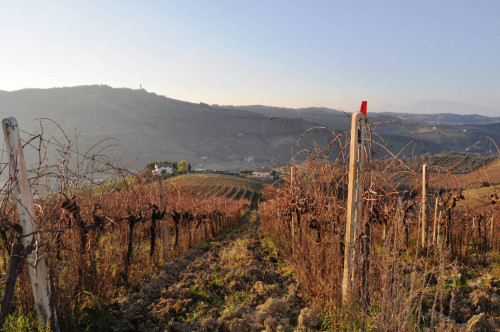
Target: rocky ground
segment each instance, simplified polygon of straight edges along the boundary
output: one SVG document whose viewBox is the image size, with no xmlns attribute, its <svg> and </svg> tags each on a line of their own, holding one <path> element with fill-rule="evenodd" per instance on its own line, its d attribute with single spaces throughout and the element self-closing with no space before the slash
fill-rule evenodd
<svg viewBox="0 0 500 332">
<path fill-rule="evenodd" d="M 487 271 L 462 268 L 462 272 L 453 271 L 447 276 L 453 276 L 448 278 L 442 288 L 441 299 L 435 300 L 433 288 L 438 285 L 433 285 L 432 276 L 429 280 L 428 286 L 421 294 L 424 310 L 425 310 L 424 321 L 437 323 L 437 330 L 455 332 L 464 331 L 468 332 L 477 331 L 500 331 L 499 323 L 500 321 L 500 280 Z"/>
<path fill-rule="evenodd" d="M 112 306 L 114 319 L 103 326 L 97 324 L 96 328 L 114 331 L 305 331 L 320 330 L 322 315 L 308 307 L 308 303 L 302 297 L 296 283 L 292 277 L 292 271 L 284 262 L 279 260 L 273 242 L 258 234 L 258 215 L 254 210 L 234 229 L 211 242 L 203 243 L 189 252 L 181 259 L 173 262 L 161 270 L 158 276 L 152 279 L 140 289 L 129 296 L 117 299 Z"/>
</svg>

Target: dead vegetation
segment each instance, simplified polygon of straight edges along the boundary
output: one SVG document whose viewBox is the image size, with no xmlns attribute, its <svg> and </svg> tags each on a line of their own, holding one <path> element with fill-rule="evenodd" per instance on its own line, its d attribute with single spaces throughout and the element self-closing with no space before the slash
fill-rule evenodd
<svg viewBox="0 0 500 332">
<path fill-rule="evenodd" d="M 64 330 L 87 329 L 93 320 L 105 319 L 108 311 L 107 307 L 111 299 L 136 288 L 146 280 L 161 266 L 182 255 L 202 241 L 209 241 L 225 230 L 236 225 L 246 209 L 250 208 L 250 200 L 208 196 L 201 192 L 185 191 L 182 186 L 152 180 L 144 173 L 133 174 L 104 158 L 105 142 L 84 153 L 77 152 L 77 140 L 71 140 L 62 132 L 63 139 L 46 139 L 43 135 L 27 136 L 24 149 L 38 156 L 35 166 L 29 173 L 32 190 L 35 196 L 36 218 L 43 243 L 34 248 L 20 248 L 22 252 L 28 250 L 37 250 L 37 254 L 45 255 L 49 270 L 52 289 L 51 300 L 55 305 L 60 327 Z M 19 270 L 16 265 L 9 267 L 7 256 L 18 253 L 19 240 L 23 235 L 17 223 L 18 217 L 12 192 L 12 178 L 2 182 L 2 200 L 0 206 L 0 232 L 3 251 L 3 272 L 6 276 L 11 269 Z M 9 326 L 19 317 L 28 324 L 32 321 L 33 303 L 29 281 L 25 269 L 20 276 L 20 288 L 15 293 L 14 306 L 2 305 Z M 57 149 L 60 159 L 50 165 L 46 157 L 48 149 Z M 5 285 L 6 294 L 14 290 L 16 280 Z M 1 175 L 6 177 L 8 168 L 4 162 Z"/>
<path fill-rule="evenodd" d="M 323 328 L 330 330 L 367 330 L 394 331 L 449 328 L 458 331 L 474 324 L 500 327 L 499 287 L 500 246 L 498 239 L 500 213 L 496 204 L 497 188 L 493 186 L 485 187 L 493 199 L 473 209 L 468 208 L 463 193 L 476 182 L 459 181 L 452 172 L 442 172 L 444 186 L 430 186 L 427 193 L 428 228 L 424 231 L 429 242 L 424 247 L 421 242 L 421 206 L 422 198 L 421 171 L 415 170 L 396 155 L 391 155 L 377 136 L 371 131 L 368 151 L 383 151 L 388 157 L 381 159 L 369 152 L 367 170 L 363 173 L 362 218 L 355 249 L 356 253 L 354 288 L 350 303 L 342 303 L 342 285 L 345 245 L 346 209 L 348 162 L 348 134 L 332 132 L 328 150 L 316 145 L 311 149 L 300 151 L 308 157 L 307 164 L 293 165 L 294 171 L 288 173 L 285 184 L 279 189 L 269 189 L 261 206 L 262 230 L 272 235 L 281 253 L 293 266 L 296 275 L 301 284 L 314 299 L 318 308 L 324 309 Z M 477 295 L 485 301 L 481 305 Z"/>
<path fill-rule="evenodd" d="M 17 264 L 9 256 L 22 258 L 24 251 L 39 250 L 45 254 L 51 279 L 53 300 L 62 330 L 157 330 L 288 331 L 298 329 L 399 331 L 428 329 L 459 330 L 500 326 L 500 262 L 498 186 L 481 187 L 490 198 L 471 207 L 467 194 L 477 181 L 465 182 L 466 174 L 458 177 L 450 172 L 439 174 L 445 181 L 431 183 L 428 193 L 428 245 L 422 247 L 420 239 L 421 174 L 385 148 L 372 132 L 370 151 L 384 151 L 388 157 L 378 161 L 373 155 L 363 176 L 363 219 L 355 250 L 360 253 L 356 262 L 354 295 L 350 303 L 342 303 L 341 294 L 345 230 L 347 183 L 347 134 L 332 132 L 327 151 L 317 145 L 300 153 L 307 155 L 307 162 L 295 167 L 294 175 L 287 174 L 281 186 L 270 186 L 263 191 L 265 200 L 260 207 L 262 221 L 258 235 L 253 221 L 245 230 L 246 235 L 221 238 L 221 234 L 236 226 L 249 208 L 255 208 L 260 198 L 258 189 L 242 183 L 232 185 L 208 183 L 199 191 L 195 185 L 184 186 L 176 181 L 153 180 L 144 173 L 132 173 L 105 158 L 106 141 L 83 153 L 77 151 L 77 140 L 46 138 L 42 135 L 26 136 L 24 149 L 31 149 L 38 156 L 31 173 L 30 181 L 35 197 L 36 217 L 43 242 L 37 249 L 18 246 L 22 231 L 18 227 L 11 180 L 2 181 L 0 212 L 0 233 L 3 252 L 3 273 L 19 274 L 19 287 L 12 279 L 4 284 L 4 299 L 10 292 L 14 306 L 3 306 L 6 329 L 34 328 L 33 300 L 24 262 Z M 55 148 L 61 157 L 54 164 L 48 164 L 46 149 Z M 312 297 L 315 306 L 310 307 L 304 297 Z M 2 176 L 7 171 L 3 163 Z"/>
</svg>

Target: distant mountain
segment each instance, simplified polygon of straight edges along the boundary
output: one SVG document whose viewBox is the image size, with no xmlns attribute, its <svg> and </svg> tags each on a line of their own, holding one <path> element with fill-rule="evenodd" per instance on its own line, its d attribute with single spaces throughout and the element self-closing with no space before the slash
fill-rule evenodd
<svg viewBox="0 0 500 332">
<path fill-rule="evenodd" d="M 493 117 L 483 115 L 488 114 L 495 115 L 499 114 L 498 110 L 477 106 L 464 104 L 455 102 L 435 101 L 425 101 L 413 105 L 402 107 L 398 107 L 394 105 L 388 105 L 375 108 L 371 110 L 384 115 L 396 117 L 403 120 L 413 122 L 424 122 L 434 124 L 438 123 L 451 124 L 468 124 L 491 123 L 500 122 L 500 117 Z"/>
<path fill-rule="evenodd" d="M 372 128 L 380 137 L 380 141 L 393 152 L 397 152 L 409 142 L 415 142 L 402 154 L 406 156 L 430 153 L 436 153 L 448 151 L 467 151 L 487 154 L 496 152 L 489 144 L 487 137 L 493 138 L 496 142 L 500 142 L 500 118 L 496 118 L 478 115 L 444 114 L 430 114 L 385 112 L 377 113 L 368 108 L 368 118 Z M 296 109 L 259 106 L 231 106 L 239 109 L 246 110 L 269 116 L 287 116 L 327 126 L 334 129 L 347 130 L 350 126 L 350 114 L 327 108 L 312 108 Z M 455 105 L 459 103 L 436 103 L 443 105 Z M 419 106 L 429 105 L 434 103 L 423 103 Z M 383 151 L 383 149 L 378 146 L 378 150 Z"/>
<path fill-rule="evenodd" d="M 254 105 L 252 106 L 223 106 L 226 108 L 248 111 L 262 115 L 270 118 L 275 117 L 282 117 L 294 119 L 299 119 L 315 123 L 319 125 L 323 125 L 333 129 L 342 129 L 344 130 L 350 126 L 350 113 L 345 113 L 339 110 L 317 107 L 295 109 L 291 108 L 282 108 L 259 105 Z"/>
<path fill-rule="evenodd" d="M 59 124 L 71 137 L 75 131 L 79 132 L 78 145 L 80 152 L 106 138 L 118 139 L 118 143 L 105 151 L 111 156 L 137 168 L 141 167 L 154 160 L 186 160 L 196 167 L 250 169 L 259 166 L 283 165 L 300 149 L 296 141 L 305 130 L 317 126 L 326 126 L 338 132 L 348 130 L 350 123 L 350 114 L 327 108 L 308 108 L 296 109 L 261 106 L 224 106 L 189 103 L 157 95 L 143 90 L 121 89 L 95 85 L 66 88 L 42 89 L 28 89 L 11 92 L 0 91 L 0 111 L 3 116 L 16 116 L 21 129 L 34 133 L 40 131 L 36 118 L 50 118 Z M 395 153 L 412 140 L 417 143 L 408 149 L 406 155 L 447 151 L 484 151 L 483 146 L 487 135 L 500 143 L 500 121 L 496 118 L 476 116 L 451 115 L 430 117 L 416 114 L 374 113 L 369 111 L 369 121 L 387 147 Z M 308 135 L 304 145 L 317 143 L 324 147 L 333 137 L 330 133 L 320 130 Z M 44 122 L 44 133 L 55 133 L 55 127 L 48 122 Z M 383 151 L 379 146 L 373 148 Z"/>
<path fill-rule="evenodd" d="M 458 125 L 477 124 L 500 123 L 500 117 L 489 117 L 476 114 L 465 115 L 449 113 L 425 114 L 397 113 L 391 112 L 384 112 L 380 115 L 385 115 L 400 119 L 407 122 L 414 122 L 432 124 L 443 124 Z"/>
<path fill-rule="evenodd" d="M 258 165 L 280 165 L 289 160 L 292 153 L 297 153 L 297 138 L 306 130 L 316 124 L 303 120 L 289 119 L 271 120 L 263 115 L 239 109 L 224 108 L 184 102 L 149 93 L 144 90 L 116 89 L 106 86 L 82 86 L 73 88 L 29 89 L 11 92 L 0 92 L 0 111 L 5 116 L 16 116 L 21 128 L 30 132 L 39 131 L 36 118 L 49 118 L 55 121 L 71 136 L 77 128 L 79 147 L 83 151 L 98 141 L 108 138 L 117 138 L 119 146 L 114 146 L 107 150 L 109 154 L 137 167 L 141 167 L 154 160 L 179 160 L 184 159 L 193 164 L 212 168 L 229 167 L 252 168 Z M 45 133 L 50 132 L 47 128 L 55 128 L 45 121 Z"/>
</svg>

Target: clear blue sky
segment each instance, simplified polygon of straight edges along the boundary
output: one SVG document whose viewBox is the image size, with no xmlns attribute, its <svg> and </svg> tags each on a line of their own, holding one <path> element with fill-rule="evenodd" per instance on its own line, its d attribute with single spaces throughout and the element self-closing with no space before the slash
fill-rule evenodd
<svg viewBox="0 0 500 332">
<path fill-rule="evenodd" d="M 404 106 L 428 100 L 451 101 L 487 107 L 500 113 L 500 1 L 438 1 L 285 1 L 261 0 L 149 1 L 22 1 L 1 1 L 0 10 L 0 90 L 15 90 L 31 87 L 43 88 L 89 84 L 106 84 L 116 87 L 139 88 L 139 84 L 149 91 L 181 100 L 231 105 L 258 104 L 293 107 L 323 106 L 353 110 L 359 109 L 360 100 L 369 100 L 369 108 L 390 104 Z"/>
</svg>

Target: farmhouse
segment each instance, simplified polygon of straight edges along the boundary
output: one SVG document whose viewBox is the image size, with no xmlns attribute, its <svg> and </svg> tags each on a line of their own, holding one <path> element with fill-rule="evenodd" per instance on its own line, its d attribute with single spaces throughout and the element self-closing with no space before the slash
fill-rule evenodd
<svg viewBox="0 0 500 332">
<path fill-rule="evenodd" d="M 174 170 L 172 166 L 169 167 L 165 166 L 160 166 L 157 164 L 155 164 L 155 168 L 152 171 L 153 175 L 159 175 L 166 174 L 170 175 L 174 174 Z"/>
<path fill-rule="evenodd" d="M 269 168 L 256 168 L 253 172 L 253 176 L 256 177 L 271 177 L 271 171 L 273 171 Z"/>
</svg>

